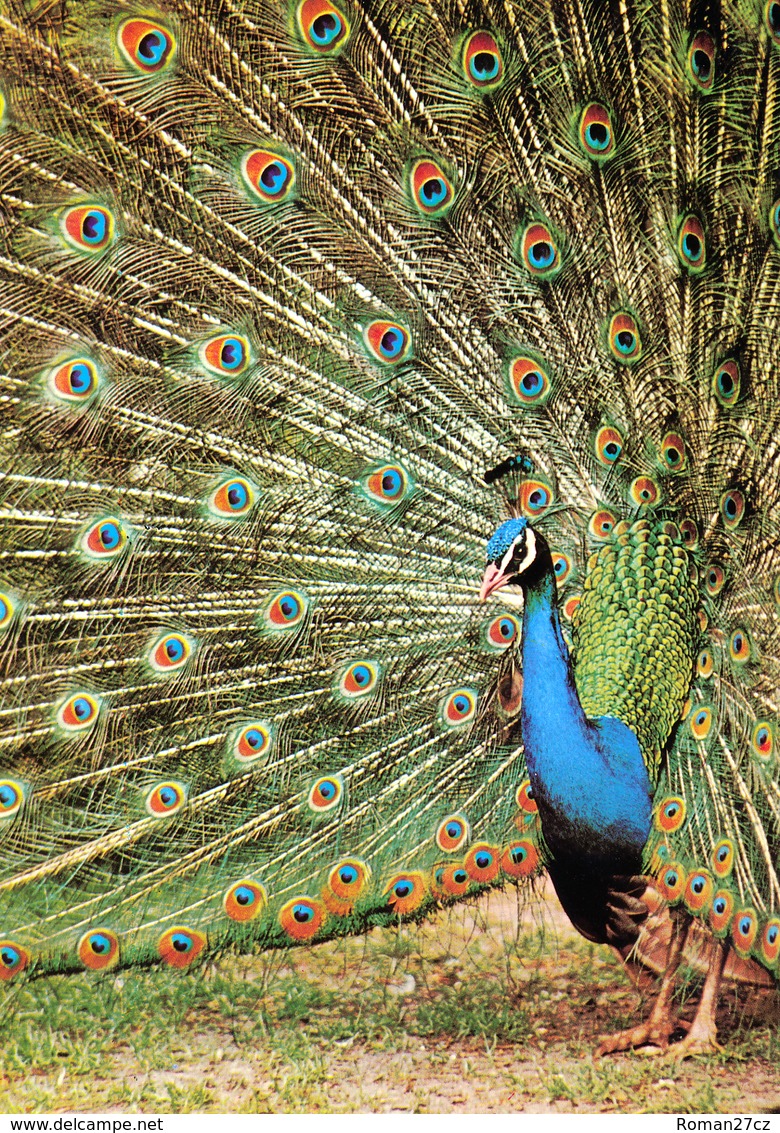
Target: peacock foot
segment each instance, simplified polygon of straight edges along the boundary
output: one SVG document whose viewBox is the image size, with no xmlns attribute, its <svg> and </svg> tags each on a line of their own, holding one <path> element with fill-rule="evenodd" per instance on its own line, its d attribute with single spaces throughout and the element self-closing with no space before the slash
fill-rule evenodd
<svg viewBox="0 0 780 1133">
<path fill-rule="evenodd" d="M 663 1054 L 669 1047 L 669 1040 L 677 1025 L 667 1012 L 662 1018 L 660 1013 L 653 1012 L 647 1021 L 634 1027 L 602 1037 L 595 1053 L 596 1058 L 609 1054 L 622 1052 L 637 1048 L 642 1048 L 642 1053 L 655 1054 Z"/>
</svg>

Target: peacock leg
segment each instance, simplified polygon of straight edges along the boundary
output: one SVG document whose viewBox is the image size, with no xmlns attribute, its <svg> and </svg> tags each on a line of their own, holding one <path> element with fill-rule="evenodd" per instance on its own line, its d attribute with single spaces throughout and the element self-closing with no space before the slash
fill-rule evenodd
<svg viewBox="0 0 780 1133">
<path fill-rule="evenodd" d="M 677 1026 L 676 1017 L 672 1010 L 676 975 L 688 934 L 688 923 L 676 910 L 673 916 L 673 927 L 660 989 L 649 1016 L 645 1022 L 634 1027 L 602 1038 L 595 1053 L 596 1057 L 649 1045 L 656 1048 L 660 1054 L 669 1047 L 669 1038 Z"/>
<path fill-rule="evenodd" d="M 687 1034 L 684 1038 L 668 1047 L 666 1052 L 668 1056 L 682 1058 L 698 1054 L 705 1054 L 723 1050 L 717 1040 L 716 1012 L 721 981 L 729 949 L 725 942 L 714 941 L 712 955 L 697 1011 Z"/>
</svg>

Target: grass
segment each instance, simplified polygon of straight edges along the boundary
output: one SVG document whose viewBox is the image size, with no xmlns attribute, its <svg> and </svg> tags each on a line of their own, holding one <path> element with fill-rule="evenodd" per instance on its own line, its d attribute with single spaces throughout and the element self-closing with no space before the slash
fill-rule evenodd
<svg viewBox="0 0 780 1133">
<path fill-rule="evenodd" d="M 526 912 L 518 924 L 511 897 L 493 896 L 479 905 L 440 915 L 437 921 L 396 931 L 376 930 L 366 938 L 253 957 L 231 957 L 191 975 L 161 969 L 103 977 L 59 977 L 8 988 L 3 1013 L 0 1112 L 105 1111 L 279 1113 L 322 1112 L 780 1112 L 780 1049 L 773 1003 L 758 1017 L 732 992 L 726 995 L 720 1020 L 725 1052 L 681 1063 L 630 1055 L 601 1060 L 591 1057 L 599 1033 L 631 1024 L 648 1007 L 613 956 L 552 923 L 544 905 Z"/>
</svg>

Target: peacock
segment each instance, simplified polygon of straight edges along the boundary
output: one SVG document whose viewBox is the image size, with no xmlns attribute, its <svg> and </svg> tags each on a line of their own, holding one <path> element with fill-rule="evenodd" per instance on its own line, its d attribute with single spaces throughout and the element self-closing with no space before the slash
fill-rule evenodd
<svg viewBox="0 0 780 1133">
<path fill-rule="evenodd" d="M 780 972 L 780 764 L 778 760 L 780 557 L 780 2 L 749 0 L 0 0 L 0 317 L 2 321 L 0 535 L 0 979 L 160 964 L 186 970 L 226 951 L 289 947 L 419 919 L 499 885 L 531 886 L 547 872 L 572 924 L 589 939 L 656 966 L 661 988 L 648 1020 L 601 1043 L 602 1053 L 639 1046 L 688 1054 L 716 1047 L 715 1009 L 723 975 L 773 985 Z M 675 1044 L 674 980 L 694 944 L 707 974 L 689 1034 Z"/>
</svg>

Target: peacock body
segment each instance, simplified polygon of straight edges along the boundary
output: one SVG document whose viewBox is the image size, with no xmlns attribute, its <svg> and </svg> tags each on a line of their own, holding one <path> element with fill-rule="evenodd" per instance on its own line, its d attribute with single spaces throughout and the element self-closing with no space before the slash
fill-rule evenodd
<svg viewBox="0 0 780 1133">
<path fill-rule="evenodd" d="M 0 978 L 162 961 L 182 968 L 225 949 L 281 946 L 363 931 L 547 871 L 579 930 L 628 954 L 647 931 L 650 888 L 671 909 L 664 986 L 670 988 L 687 933 L 711 939 L 707 1010 L 728 957 L 776 978 L 780 953 L 780 775 L 777 754 L 780 497 L 776 336 L 780 295 L 779 146 L 780 4 L 750 1 L 604 5 L 586 0 L 443 0 L 397 5 L 378 0 L 171 0 L 158 4 L 4 0 L 0 5 L 0 309 L 3 329 L 0 649 L 3 697 L 0 715 Z M 627 1042 L 668 1040 L 658 1027 Z"/>
</svg>

